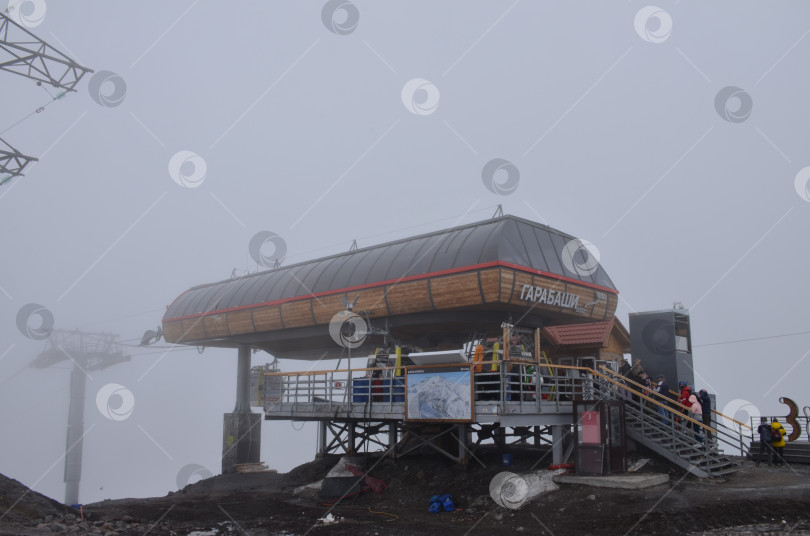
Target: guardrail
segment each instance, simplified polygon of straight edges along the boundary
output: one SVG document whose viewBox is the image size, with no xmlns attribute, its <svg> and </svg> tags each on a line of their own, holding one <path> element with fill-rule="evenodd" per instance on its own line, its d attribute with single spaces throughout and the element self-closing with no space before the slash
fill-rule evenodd
<svg viewBox="0 0 810 536">
<path fill-rule="evenodd" d="M 348 369 L 327 371 L 281 372 L 264 372 L 265 411 L 269 413 L 350 411 L 360 407 L 389 412 L 400 411 L 406 397 L 405 371 L 411 368 L 425 370 L 434 366 L 418 366 Z M 473 372 L 472 385 L 474 404 L 496 405 L 503 409 L 509 406 L 511 412 L 530 413 L 570 411 L 573 398 L 588 398 L 594 395 L 592 371 L 581 367 L 547 364 L 539 365 L 512 361 L 486 362 L 487 371 Z M 271 382 L 274 396 L 269 396 Z M 477 365 L 470 363 L 473 371 Z"/>
<path fill-rule="evenodd" d="M 474 403 L 478 405 L 497 405 L 501 412 L 508 407 L 510 412 L 525 413 L 560 413 L 570 411 L 572 399 L 624 398 L 639 417 L 660 417 L 662 422 L 670 422 L 673 433 L 686 425 L 711 438 L 713 443 L 725 443 L 747 454 L 749 446 L 741 429 L 750 427 L 716 411 L 719 417 L 710 427 L 689 416 L 687 407 L 655 391 L 644 392 L 647 388 L 606 367 L 600 366 L 601 372 L 589 368 L 567 365 L 545 364 L 540 365 L 511 361 L 497 361 L 484 364 L 489 369 L 473 373 L 472 384 Z M 331 414 L 348 411 L 376 411 L 384 413 L 404 413 L 403 405 L 406 399 L 405 371 L 411 368 L 428 369 L 432 366 L 369 368 L 346 370 L 265 373 L 265 385 L 269 385 L 268 378 L 275 378 L 274 387 L 278 394 L 278 376 L 281 380 L 280 396 L 265 403 L 265 412 L 291 414 L 305 412 Z M 470 362 L 473 371 L 479 366 Z M 736 429 L 729 427 L 727 423 L 736 424 Z M 605 382 L 611 386 L 607 392 Z"/>
<path fill-rule="evenodd" d="M 759 425 L 759 419 L 764 417 L 769 425 L 773 418 L 777 418 L 784 428 L 789 437 L 794 431 L 791 425 L 791 419 L 784 416 L 762 416 L 754 416 L 750 417 L 751 428 L 750 435 L 751 441 L 760 441 L 756 430 Z M 795 420 L 800 429 L 798 436 L 792 441 L 806 441 L 810 442 L 810 416 L 797 416 L 792 420 Z"/>
<path fill-rule="evenodd" d="M 748 428 L 748 426 L 721 413 L 713 410 L 713 415 L 720 415 L 720 419 L 714 418 L 711 426 L 706 425 L 700 420 L 689 417 L 690 408 L 654 390 L 649 390 L 644 386 L 605 367 L 600 367 L 606 372 L 613 376 L 614 380 L 625 386 L 634 386 L 648 392 L 646 396 L 637 389 L 628 388 L 636 395 L 647 401 L 652 402 L 660 415 L 673 424 L 679 421 L 687 422 L 694 428 L 702 430 L 704 434 L 708 433 L 707 437 L 712 437 L 714 442 L 726 444 L 739 450 L 742 455 L 748 455 L 749 445 L 745 442 L 746 436 L 740 428 L 728 426 L 725 422 L 730 422 Z M 662 409 L 666 414 L 666 418 L 661 411 Z"/>
</svg>

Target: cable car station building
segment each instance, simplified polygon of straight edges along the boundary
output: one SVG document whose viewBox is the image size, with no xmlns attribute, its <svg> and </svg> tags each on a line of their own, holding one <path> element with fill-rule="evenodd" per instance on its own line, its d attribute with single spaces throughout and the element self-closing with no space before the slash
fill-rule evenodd
<svg viewBox="0 0 810 536">
<path fill-rule="evenodd" d="M 237 400 L 234 412 L 225 415 L 223 439 L 223 472 L 234 471 L 234 464 L 259 462 L 260 413 L 251 413 L 251 405 L 262 405 L 267 420 L 318 421 L 318 453 L 384 450 L 394 457 L 425 449 L 438 451 L 460 462 L 469 463 L 482 442 L 492 440 L 502 449 L 516 443 L 550 449 L 554 464 L 578 455 L 579 465 L 597 472 L 622 472 L 627 438 L 641 442 L 701 477 L 730 471 L 729 462 L 717 448 L 724 434 L 712 429 L 714 440 L 697 447 L 691 433 L 663 423 L 658 409 L 669 405 L 623 380 L 616 371 L 630 349 L 631 335 L 614 315 L 619 293 L 585 242 L 552 228 L 514 216 L 501 217 L 191 288 L 174 300 L 163 318 L 164 337 L 169 343 L 238 348 Z M 337 370 L 323 370 L 309 362 L 306 372 L 282 373 L 268 366 L 251 368 L 250 357 L 253 350 L 264 350 L 279 359 L 314 361 L 340 359 Z M 605 410 L 604 419 L 613 419 L 610 437 L 591 434 L 577 419 L 578 414 L 599 415 L 598 403 L 621 405 L 622 411 Z M 603 443 L 598 455 L 587 445 L 597 437 Z"/>
</svg>

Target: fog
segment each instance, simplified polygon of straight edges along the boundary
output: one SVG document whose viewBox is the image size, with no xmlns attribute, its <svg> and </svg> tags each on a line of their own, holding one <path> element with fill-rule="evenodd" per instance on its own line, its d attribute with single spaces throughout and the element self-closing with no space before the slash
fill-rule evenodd
<svg viewBox="0 0 810 536">
<path fill-rule="evenodd" d="M 130 2 L 32 0 L 14 3 L 30 31 L 91 70 L 69 95 L 10 72 L 0 71 L 0 136 L 18 150 L 40 160 L 0 188 L 0 471 L 57 500 L 64 498 L 63 465 L 71 363 L 66 361 L 42 370 L 28 367 L 46 344 L 18 328 L 18 312 L 30 303 L 50 311 L 55 329 L 113 333 L 135 346 L 147 329 L 156 329 L 168 304 L 191 286 L 261 269 L 249 254 L 250 238 L 264 230 L 281 236 L 287 249 L 284 265 L 348 250 L 355 238 L 360 247 L 490 218 L 500 203 L 505 212 L 549 225 L 591 242 L 620 293 L 619 317 L 626 326 L 629 312 L 671 308 L 676 300 L 691 310 L 696 386 L 717 394 L 719 408 L 731 407 L 741 419 L 753 413 L 786 415 L 780 395 L 805 405 L 810 368 L 807 317 L 810 211 L 810 146 L 808 85 L 810 4 L 800 3 L 662 1 L 656 11 L 638 2 L 342 2 L 270 2 L 156 1 Z M 131 361 L 88 373 L 81 502 L 175 491 L 181 469 L 191 463 L 218 474 L 222 449 L 222 415 L 235 407 L 236 350 L 183 348 L 167 351 L 162 340 L 149 349 L 127 347 Z M 314 424 L 262 422 L 262 461 L 283 472 L 314 457 Z M 132 392 L 132 410 L 120 421 L 105 417 L 95 402 L 100 389 L 113 382 Z M 500 158 L 515 166 L 481 177 L 486 164 Z M 307 369 L 311 363 L 285 361 L 283 370 Z M 273 358 L 257 352 L 254 365 Z"/>
</svg>

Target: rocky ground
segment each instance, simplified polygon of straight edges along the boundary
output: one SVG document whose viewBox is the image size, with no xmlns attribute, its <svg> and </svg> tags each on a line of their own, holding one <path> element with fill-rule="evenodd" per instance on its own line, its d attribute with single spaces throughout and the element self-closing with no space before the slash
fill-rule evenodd
<svg viewBox="0 0 810 536">
<path fill-rule="evenodd" d="M 159 498 L 110 500 L 83 506 L 83 520 L 78 512 L 31 491 L 15 481 L 0 476 L 0 535 L 63 533 L 67 534 L 146 535 L 192 534 L 198 536 L 234 534 L 269 535 L 319 535 L 508 534 L 677 535 L 810 534 L 810 467 L 758 468 L 746 460 L 736 474 L 710 480 L 693 477 L 662 462 L 650 462 L 641 471 L 670 474 L 669 483 L 644 490 L 608 489 L 569 484 L 540 496 L 516 512 L 497 506 L 489 495 L 489 482 L 503 469 L 498 452 L 480 454 L 484 467 L 475 462 L 465 469 L 439 456 L 393 460 L 372 455 L 361 458 L 369 474 L 384 481 L 387 487 L 382 494 L 368 493 L 331 505 L 320 499 L 293 495 L 294 488 L 321 479 L 340 458 L 330 456 L 305 464 L 286 474 L 268 472 L 217 476 L 188 486 L 182 490 Z M 458 509 L 452 512 L 428 513 L 430 496 L 450 493 Z M 539 461 L 536 452 L 515 453 L 513 472 L 526 474 Z"/>
</svg>

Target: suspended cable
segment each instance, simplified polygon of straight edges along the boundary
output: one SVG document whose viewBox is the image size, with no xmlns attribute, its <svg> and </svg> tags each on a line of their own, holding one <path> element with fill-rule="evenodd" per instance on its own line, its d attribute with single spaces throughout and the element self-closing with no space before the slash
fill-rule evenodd
<svg viewBox="0 0 810 536">
<path fill-rule="evenodd" d="M 696 348 L 699 347 L 703 347 L 720 345 L 733 344 L 742 342 L 746 342 L 762 340 L 782 338 L 795 336 L 802 335 L 810 334 L 810 331 L 804 331 L 802 332 L 791 333 L 785 334 L 759 337 L 726 341 L 711 343 L 696 345 L 692 346 Z"/>
<path fill-rule="evenodd" d="M 69 92 L 64 91 L 53 97 L 52 95 L 51 101 L 37 108 L 33 111 L 19 120 L 8 127 L 1 132 L 0 131 L 0 135 L 4 134 L 13 128 L 34 115 L 38 114 L 45 110 L 45 108 L 54 102 L 54 101 L 59 100 L 65 96 Z M 48 92 L 49 96 L 51 94 Z"/>
</svg>

